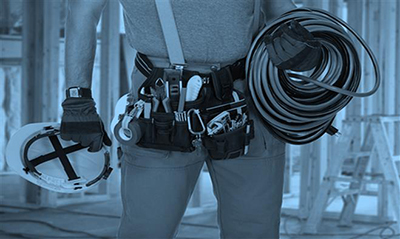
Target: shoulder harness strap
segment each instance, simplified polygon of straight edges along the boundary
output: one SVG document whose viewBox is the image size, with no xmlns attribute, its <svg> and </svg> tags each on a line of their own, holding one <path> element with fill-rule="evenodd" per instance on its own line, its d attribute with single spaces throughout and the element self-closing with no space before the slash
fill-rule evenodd
<svg viewBox="0 0 400 239">
<path fill-rule="evenodd" d="M 185 65 L 185 61 L 181 44 L 176 24 L 172 8 L 171 0 L 155 0 L 156 5 L 161 25 L 166 45 L 170 61 L 171 64 L 176 66 L 181 65 Z"/>
<path fill-rule="evenodd" d="M 260 27 L 260 23 L 261 7 L 261 0 L 254 0 L 254 9 L 253 26 L 253 30 L 252 32 L 254 37 L 258 32 Z"/>
</svg>

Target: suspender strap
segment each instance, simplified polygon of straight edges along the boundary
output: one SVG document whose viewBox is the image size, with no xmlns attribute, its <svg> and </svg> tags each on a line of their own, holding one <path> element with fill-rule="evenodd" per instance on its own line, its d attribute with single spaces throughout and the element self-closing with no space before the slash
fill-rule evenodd
<svg viewBox="0 0 400 239">
<path fill-rule="evenodd" d="M 254 9 L 253 26 L 253 32 L 252 32 L 254 36 L 259 33 L 258 32 L 260 27 L 260 23 L 261 7 L 261 0 L 254 0 Z"/>
<path fill-rule="evenodd" d="M 171 0 L 155 0 L 156 5 L 164 37 L 169 57 L 171 65 L 185 65 L 185 61 L 181 44 L 173 12 L 172 7 Z"/>
</svg>

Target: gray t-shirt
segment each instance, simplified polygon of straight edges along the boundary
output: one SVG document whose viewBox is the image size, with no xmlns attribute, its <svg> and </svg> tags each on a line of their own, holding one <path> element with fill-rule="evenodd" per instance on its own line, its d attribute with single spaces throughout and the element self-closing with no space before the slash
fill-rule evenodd
<svg viewBox="0 0 400 239">
<path fill-rule="evenodd" d="M 185 58 L 187 62 L 209 63 L 213 62 L 230 63 L 246 56 L 250 46 L 253 34 L 254 0 L 172 0 L 172 6 Z M 168 57 L 164 39 L 154 0 L 120 0 L 124 10 L 124 15 L 126 34 L 130 45 L 138 51 L 147 55 L 155 57 Z"/>
</svg>

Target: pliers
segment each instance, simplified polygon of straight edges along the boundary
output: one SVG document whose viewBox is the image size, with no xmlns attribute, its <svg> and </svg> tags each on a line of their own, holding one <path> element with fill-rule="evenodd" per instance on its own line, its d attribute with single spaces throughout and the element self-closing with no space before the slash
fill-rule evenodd
<svg viewBox="0 0 400 239">
<path fill-rule="evenodd" d="M 157 112 L 161 100 L 163 106 L 166 113 L 170 113 L 172 111 L 171 109 L 170 102 L 169 98 L 167 94 L 168 90 L 166 85 L 163 79 L 162 78 L 158 78 L 155 83 L 155 87 L 153 88 L 152 86 L 150 89 L 151 93 L 153 96 L 152 100 L 153 102 L 153 112 Z"/>
</svg>

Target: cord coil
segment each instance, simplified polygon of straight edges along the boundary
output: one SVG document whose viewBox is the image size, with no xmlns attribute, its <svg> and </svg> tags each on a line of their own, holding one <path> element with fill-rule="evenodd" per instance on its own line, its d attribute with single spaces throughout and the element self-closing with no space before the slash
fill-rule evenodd
<svg viewBox="0 0 400 239">
<path fill-rule="evenodd" d="M 353 97 L 366 97 L 376 93 L 380 84 L 380 74 L 377 61 L 371 50 L 364 41 L 347 23 L 324 10 L 305 8 L 298 8 L 286 13 L 262 29 L 253 42 L 246 60 L 246 74 L 248 81 L 248 87 L 253 101 L 258 112 L 274 136 L 287 143 L 294 144 L 307 144 L 320 138 L 324 133 L 334 134 L 338 131 L 331 125 L 337 113 L 347 105 Z M 322 56 L 319 65 L 309 72 L 296 72 L 277 69 L 269 59 L 264 37 L 271 34 L 282 24 L 289 22 L 295 20 L 312 33 L 315 38 L 320 41 L 322 48 Z M 349 33 L 359 42 L 368 55 L 373 65 L 375 76 L 375 85 L 369 92 L 357 93 L 361 78 L 361 64 L 355 47 Z"/>
</svg>

